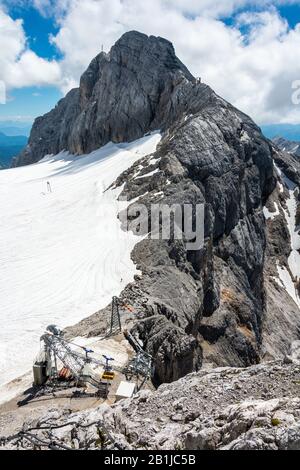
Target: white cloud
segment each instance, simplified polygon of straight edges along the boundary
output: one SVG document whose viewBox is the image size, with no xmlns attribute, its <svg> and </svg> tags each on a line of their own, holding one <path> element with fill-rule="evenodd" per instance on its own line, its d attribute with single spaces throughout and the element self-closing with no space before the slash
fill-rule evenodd
<svg viewBox="0 0 300 470">
<path fill-rule="evenodd" d="M 284 3 L 300 3 L 299 1 L 279 1 L 275 2 L 247 0 L 204 0 L 200 2 L 195 0 L 156 0 L 142 2 L 135 0 L 69 0 L 67 14 L 63 13 L 66 2 L 57 2 L 57 6 L 62 8 L 56 11 L 61 28 L 53 41 L 65 57 L 61 64 L 66 83 L 78 83 L 80 75 L 90 61 L 100 50 L 102 43 L 107 51 L 124 31 L 136 29 L 146 33 L 165 37 L 174 43 L 177 54 L 196 76 L 200 76 L 220 94 L 241 109 L 249 114 L 259 123 L 272 122 L 300 122 L 300 110 L 293 105 L 291 99 L 291 83 L 300 76 L 300 25 L 292 31 L 286 22 L 273 7 L 254 13 L 243 13 L 237 17 L 235 27 L 230 27 L 216 17 L 220 15 L 230 14 L 239 7 L 252 6 L 265 8 L 269 5 Z"/>
<path fill-rule="evenodd" d="M 29 86 L 57 85 L 61 85 L 61 72 L 60 65 L 55 61 L 48 61 L 38 56 L 33 52 L 29 50 L 25 50 L 17 61 L 13 63 L 8 63 L 4 71 L 3 78 L 10 88 L 16 88 Z"/>
<path fill-rule="evenodd" d="M 22 26 L 22 21 L 20 20 L 13 21 L 11 18 L 0 9 L 0 27 L 1 49 L 1 54 L 0 58 L 1 62 L 1 65 L 8 61 L 12 58 L 15 60 L 25 47 L 25 37 L 24 32 Z"/>
<path fill-rule="evenodd" d="M 39 57 L 27 47 L 26 39 L 21 20 L 14 20 L 0 8 L 0 80 L 4 81 L 7 89 L 27 86 L 53 84 L 57 85 L 61 83 L 61 69 L 59 64 L 54 61 L 48 61 Z"/>
<path fill-rule="evenodd" d="M 198 15 L 215 18 L 227 16 L 237 12 L 238 10 L 247 8 L 266 9 L 272 6 L 291 5 L 295 5 L 300 4 L 300 0 L 161 0 L 159 3 L 164 6 L 166 10 L 176 10 L 181 14 L 198 16 Z M 72 5 L 87 1 L 85 0 L 31 0 L 34 6 L 42 12 L 48 11 L 48 15 L 52 9 L 52 14 L 59 14 L 64 13 L 72 7 Z M 138 0 L 133 0 L 134 8 L 138 8 Z M 30 0 L 15 0 L 15 1 L 23 3 Z M 126 8 L 127 0 L 121 0 L 120 3 L 124 3 Z M 103 0 L 94 0 L 98 3 L 103 3 Z M 152 2 L 148 0 L 150 7 Z M 104 3 L 108 4 L 109 3 L 104 0 Z"/>
<path fill-rule="evenodd" d="M 4 71 L 3 62 L 4 54 L 7 58 L 6 69 L 10 84 L 14 86 L 25 84 L 57 84 L 65 91 L 77 85 L 81 74 L 103 45 L 105 50 L 109 50 L 113 43 L 126 31 L 134 29 L 147 33 L 165 37 L 173 42 L 178 55 L 195 76 L 200 76 L 222 96 L 250 115 L 259 123 L 274 122 L 300 122 L 300 108 L 292 104 L 292 83 L 300 77 L 300 24 L 292 30 L 274 7 L 283 4 L 300 4 L 300 0 L 151 0 L 31 0 L 43 14 L 54 15 L 60 30 L 52 40 L 64 57 L 60 63 L 45 61 L 26 48 L 26 41 L 21 23 L 11 20 L 10 27 L 15 33 L 6 34 L 7 48 L 5 53 L 0 52 L 0 70 Z M 229 27 L 220 17 L 232 14 L 236 14 L 234 25 Z M 252 10 L 238 14 L 243 8 L 252 6 Z M 2 46 L 2 36 L 0 31 L 0 40 Z"/>
<path fill-rule="evenodd" d="M 50 16 L 60 15 L 63 13 L 65 13 L 73 1 L 74 0 L 15 0 L 24 4 L 26 1 L 32 4 L 42 15 L 48 17 L 46 16 L 52 17 Z"/>
<path fill-rule="evenodd" d="M 40 11 L 43 15 L 47 15 L 52 10 L 54 6 L 54 2 L 51 1 L 53 0 L 33 0 L 33 4 L 36 9 Z"/>
</svg>

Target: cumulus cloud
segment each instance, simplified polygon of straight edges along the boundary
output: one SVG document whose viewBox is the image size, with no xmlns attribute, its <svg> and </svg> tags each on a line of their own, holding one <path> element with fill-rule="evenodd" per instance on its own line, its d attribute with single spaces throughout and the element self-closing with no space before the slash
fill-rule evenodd
<svg viewBox="0 0 300 470">
<path fill-rule="evenodd" d="M 26 86 L 52 84 L 57 85 L 61 83 L 61 68 L 59 64 L 54 61 L 48 61 L 39 57 L 27 47 L 26 37 L 23 28 L 22 20 L 13 20 L 5 11 L 0 8 L 0 42 L 1 46 L 0 53 L 0 78 L 5 84 L 8 89 L 13 88 L 18 88 Z"/>
<path fill-rule="evenodd" d="M 300 4 L 300 0 L 162 0 L 160 3 L 164 4 L 165 8 L 176 10 L 185 15 L 198 15 L 210 17 L 222 17 L 230 15 L 237 12 L 240 9 L 252 7 L 258 9 L 265 9 L 271 6 L 292 5 Z M 65 13 L 75 2 L 79 4 L 81 0 L 7 0 L 23 3 L 30 2 L 42 13 L 54 14 Z M 134 0 L 135 7 L 137 8 L 138 0 Z M 100 3 L 104 0 L 94 0 Z"/>
<path fill-rule="evenodd" d="M 62 82 L 60 65 L 54 61 L 48 61 L 38 56 L 33 52 L 29 50 L 25 50 L 15 62 L 9 62 L 3 71 L 2 76 L 8 87 L 13 88 L 17 88 L 31 86 L 55 85 L 59 86 Z"/>
<path fill-rule="evenodd" d="M 85 69 L 90 61 L 102 48 L 109 50 L 113 43 L 126 31 L 134 29 L 150 34 L 163 36 L 172 41 L 179 57 L 190 69 L 195 76 L 200 76 L 221 95 L 249 114 L 259 123 L 276 122 L 300 122 L 300 108 L 292 104 L 292 83 L 300 77 L 300 24 L 292 30 L 274 7 L 283 4 L 300 4 L 300 0 L 154 0 L 148 1 L 128 0 L 31 0 L 43 15 L 53 15 L 59 27 L 59 31 L 51 40 L 62 53 L 63 58 L 59 63 L 46 61 L 39 58 L 26 48 L 26 41 L 20 22 L 12 22 L 11 27 L 16 31 L 15 38 L 9 46 L 13 51 L 12 58 L 7 69 L 12 83 L 21 83 L 23 78 L 27 85 L 32 81 L 58 84 L 64 92 L 77 85 L 81 74 Z M 234 18 L 230 27 L 222 18 L 233 14 Z"/>
<path fill-rule="evenodd" d="M 60 29 L 58 33 L 52 40 L 65 57 L 61 64 L 65 79 L 64 91 L 69 84 L 78 83 L 80 75 L 90 61 L 99 51 L 102 45 L 107 51 L 121 34 L 128 30 L 135 29 L 151 34 L 163 36 L 172 41 L 180 58 L 185 62 L 195 76 L 200 76 L 221 95 L 252 116 L 260 123 L 285 121 L 290 122 L 300 121 L 300 110 L 293 105 L 291 99 L 291 90 L 292 82 L 300 77 L 300 26 L 290 29 L 288 24 L 273 6 L 276 2 L 243 0 L 204 0 L 200 2 L 195 0 L 153 0 L 149 2 L 139 2 L 135 0 L 77 0 L 69 1 L 67 13 L 65 9 L 66 1 L 60 3 L 61 9 L 56 11 Z M 233 26 L 229 26 L 219 18 L 221 15 L 230 14 L 245 6 L 255 6 L 258 10 L 237 15 Z M 279 1 L 277 3 L 300 3 L 296 1 Z"/>
</svg>

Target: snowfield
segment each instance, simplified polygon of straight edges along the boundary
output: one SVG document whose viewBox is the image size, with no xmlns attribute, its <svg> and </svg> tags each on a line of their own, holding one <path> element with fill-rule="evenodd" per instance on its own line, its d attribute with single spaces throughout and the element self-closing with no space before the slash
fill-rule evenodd
<svg viewBox="0 0 300 470">
<path fill-rule="evenodd" d="M 54 323 L 62 327 L 73 324 L 109 304 L 113 295 L 119 295 L 127 283 L 131 282 L 137 271 L 129 255 L 140 238 L 121 230 L 117 214 L 126 203 L 117 201 L 122 188 L 108 189 L 118 176 L 140 158 L 149 154 L 149 160 L 160 140 L 160 133 L 154 133 L 130 144 L 109 144 L 86 156 L 75 157 L 66 152 L 46 157 L 36 165 L 0 171 L 0 312 L 0 387 L 30 369 L 39 347 L 39 338 L 47 325 Z"/>
</svg>

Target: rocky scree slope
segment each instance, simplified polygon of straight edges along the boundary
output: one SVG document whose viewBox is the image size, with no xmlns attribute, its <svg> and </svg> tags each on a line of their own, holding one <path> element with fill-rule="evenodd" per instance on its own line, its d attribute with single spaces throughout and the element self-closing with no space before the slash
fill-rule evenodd
<svg viewBox="0 0 300 470">
<path fill-rule="evenodd" d="M 264 275 L 267 249 L 266 226 L 263 208 L 276 187 L 278 178 L 273 165 L 275 150 L 251 119 L 220 98 L 207 86 L 194 78 L 176 56 L 172 45 L 166 40 L 133 32 L 123 35 L 108 54 L 102 53 L 94 59 L 82 77 L 79 89 L 73 90 L 48 114 L 35 122 L 27 149 L 15 161 L 16 166 L 37 161 L 47 154 L 66 149 L 74 153 L 88 152 L 111 140 L 121 142 L 135 139 L 155 129 L 162 129 L 162 140 L 155 154 L 144 158 L 119 177 L 115 186 L 125 185 L 122 194 L 149 207 L 153 203 L 176 204 L 192 204 L 205 203 L 205 243 L 203 249 L 196 251 L 187 251 L 184 241 L 172 240 L 166 241 L 145 239 L 138 244 L 131 255 L 142 273 L 123 291 L 122 297 L 133 306 L 136 313 L 133 331 L 143 342 L 145 349 L 153 355 L 155 364 L 154 383 L 170 382 L 200 368 L 204 361 L 219 366 L 246 366 L 259 362 L 264 354 L 271 354 L 268 343 L 263 348 L 263 324 L 272 323 L 272 310 L 268 308 Z M 83 324 L 85 334 L 92 336 L 99 327 L 99 320 L 105 312 L 101 311 Z M 298 338 L 300 333 L 294 328 L 286 343 Z M 282 348 L 272 347 L 272 355 L 282 354 Z M 295 315 L 300 315 L 299 308 L 291 303 Z"/>
<path fill-rule="evenodd" d="M 278 361 L 252 366 L 246 369 L 238 368 L 219 368 L 190 374 L 176 382 L 162 385 L 155 392 L 141 391 L 131 399 L 121 401 L 111 406 L 105 404 L 83 412 L 73 413 L 67 409 L 51 409 L 36 418 L 24 423 L 23 430 L 35 428 L 32 434 L 45 442 L 59 443 L 74 449 L 111 449 L 117 444 L 121 449 L 182 450 L 295 450 L 300 449 L 300 418 L 299 379 L 300 369 L 299 360 L 287 356 L 284 362 Z M 9 449 L 32 449 L 33 443 L 23 438 L 4 442 L 4 447 Z M 5 421 L 10 422 L 9 415 L 1 417 L 5 427 Z M 107 432 L 103 434 L 103 423 Z M 299 353 L 299 345 L 294 351 Z M 108 431 L 110 439 L 106 441 Z"/>
</svg>

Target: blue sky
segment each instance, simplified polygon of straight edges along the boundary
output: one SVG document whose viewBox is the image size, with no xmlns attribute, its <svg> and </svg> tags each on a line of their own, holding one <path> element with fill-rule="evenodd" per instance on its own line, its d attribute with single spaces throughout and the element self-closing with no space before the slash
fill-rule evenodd
<svg viewBox="0 0 300 470">
<path fill-rule="evenodd" d="M 49 87 L 26 87 L 9 91 L 6 105 L 0 105 L 0 121 L 11 121 L 32 122 L 35 117 L 45 114 L 47 112 L 55 106 L 59 99 L 63 97 L 62 92 L 56 87 L 53 86 Z"/>
<path fill-rule="evenodd" d="M 293 27 L 300 22 L 300 6 L 298 5 L 292 5 L 288 6 L 283 6 L 279 8 L 279 12 L 280 11 L 282 16 L 287 19 L 291 27 Z"/>
<path fill-rule="evenodd" d="M 36 87 L 26 87 L 18 89 L 12 89 L 7 94 L 7 102 L 5 106 L 0 106 L 0 120 L 10 120 L 15 121 L 17 117 L 23 122 L 32 122 L 35 117 L 42 115 L 54 107 L 58 100 L 63 97 L 62 91 L 53 86 L 38 86 Z M 23 22 L 23 26 L 30 49 L 34 51 L 37 55 L 46 59 L 61 59 L 61 54 L 55 45 L 53 45 L 49 39 L 51 35 L 54 35 L 59 31 L 53 17 L 44 17 L 37 9 L 32 6 L 13 6 L 9 10 L 10 16 L 15 20 L 21 18 Z"/>
<path fill-rule="evenodd" d="M 48 38 L 52 35 L 55 35 L 59 29 L 54 20 L 53 17 L 44 17 L 37 9 L 32 6 L 26 7 L 14 6 L 9 9 L 10 16 L 15 20 L 22 17 L 24 27 L 30 48 L 40 56 L 49 59 L 57 59 L 61 58 L 61 55 L 56 47 L 51 42 Z"/>
<path fill-rule="evenodd" d="M 287 20 L 289 24 L 292 28 L 296 26 L 300 21 L 300 4 L 298 5 L 291 5 L 286 4 L 288 5 L 279 5 L 277 9 L 281 16 Z M 253 6 L 252 7 L 239 9 L 235 14 L 228 17 L 223 17 L 224 22 L 232 25 L 234 22 L 237 14 L 239 14 L 242 12 L 256 11 L 263 10 L 263 7 L 259 9 Z"/>
<path fill-rule="evenodd" d="M 238 107 L 252 116 L 260 124 L 272 124 L 280 122 L 300 123 L 300 109 L 291 104 L 291 89 L 293 81 L 300 80 L 300 25 L 300 1 L 288 0 L 269 1 L 249 0 L 154 0 L 142 2 L 135 0 L 0 0 L 0 44 L 6 44 L 0 54 L 0 79 L 7 84 L 7 103 L 0 106 L 0 121 L 15 120 L 31 121 L 36 117 L 49 111 L 67 91 L 78 84 L 80 76 L 90 61 L 100 51 L 102 43 L 107 51 L 125 30 L 137 29 L 146 33 L 164 36 L 172 41 L 179 56 L 196 76 L 200 76 L 220 94 Z"/>
</svg>

